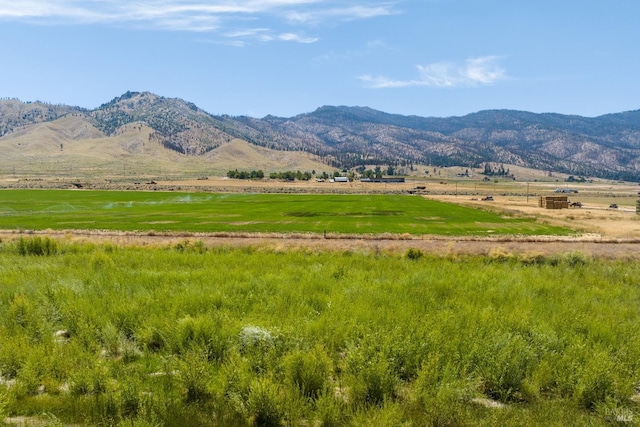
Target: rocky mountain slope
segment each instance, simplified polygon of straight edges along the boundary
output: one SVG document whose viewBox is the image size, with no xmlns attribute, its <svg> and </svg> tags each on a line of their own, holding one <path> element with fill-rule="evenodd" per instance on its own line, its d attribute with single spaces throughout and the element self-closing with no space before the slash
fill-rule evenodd
<svg viewBox="0 0 640 427">
<path fill-rule="evenodd" d="M 148 139 L 183 155 L 201 156 L 238 138 L 266 148 L 284 151 L 303 151 L 314 154 L 333 167 L 352 167 L 360 165 L 388 165 L 429 164 L 441 166 L 455 165 L 477 167 L 486 162 L 511 164 L 577 175 L 632 180 L 640 180 L 640 110 L 601 116 L 593 118 L 555 114 L 537 114 L 519 111 L 503 110 L 483 111 L 461 117 L 431 118 L 390 114 L 363 107 L 344 107 L 324 106 L 313 112 L 287 118 L 268 116 L 261 119 L 248 117 L 214 116 L 181 99 L 161 97 L 147 92 L 128 92 L 93 110 L 39 103 L 24 103 L 14 100 L 0 100 L 0 137 L 22 131 L 35 123 L 49 122 L 68 115 L 79 115 L 107 137 L 121 134 L 125 126 L 144 126 L 150 129 Z"/>
<path fill-rule="evenodd" d="M 258 119 L 242 117 L 226 118 L 227 127 L 237 136 L 257 144 L 283 149 L 294 147 L 325 156 L 338 165 L 420 163 L 448 166 L 454 165 L 477 166 L 484 162 L 496 162 L 579 175 L 635 180 L 640 179 L 640 111 L 636 111 L 591 118 L 553 114 L 539 114 L 506 110 L 484 111 L 462 117 L 438 118 L 393 115 L 362 107 L 322 107 L 313 112 L 288 119 L 269 117 Z"/>
<path fill-rule="evenodd" d="M 0 101 L 0 137 L 27 125 L 50 121 L 54 120 L 71 113 L 85 111 L 77 107 L 71 107 L 63 105 L 54 105 L 43 103 L 38 101 L 25 103 L 14 99 L 4 99 Z"/>
</svg>

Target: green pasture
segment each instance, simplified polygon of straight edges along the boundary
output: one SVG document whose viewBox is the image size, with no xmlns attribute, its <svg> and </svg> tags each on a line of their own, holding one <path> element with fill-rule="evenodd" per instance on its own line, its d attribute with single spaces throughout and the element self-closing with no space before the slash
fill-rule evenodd
<svg viewBox="0 0 640 427">
<path fill-rule="evenodd" d="M 284 251 L 255 248 L 209 248 L 198 241 L 186 241 L 171 247 L 121 247 L 110 245 L 74 244 L 35 236 L 0 244 L 0 425 L 5 417 L 40 417 L 47 426 L 301 426 L 583 426 L 638 425 L 638 385 L 640 378 L 640 264 L 633 262 L 594 260 L 577 253 L 554 256 L 501 254 L 494 257 L 438 257 L 411 250 L 402 255 L 384 253 Z"/>
<path fill-rule="evenodd" d="M 294 232 L 364 234 L 395 233 L 449 235 L 567 235 L 570 230 L 546 225 L 529 218 L 503 217 L 495 213 L 434 201 L 411 195 L 340 195 L 230 194 L 53 190 L 0 190 L 0 229 L 53 230 L 76 229 L 139 231 L 238 232 L 266 232 L 289 233 Z"/>
</svg>

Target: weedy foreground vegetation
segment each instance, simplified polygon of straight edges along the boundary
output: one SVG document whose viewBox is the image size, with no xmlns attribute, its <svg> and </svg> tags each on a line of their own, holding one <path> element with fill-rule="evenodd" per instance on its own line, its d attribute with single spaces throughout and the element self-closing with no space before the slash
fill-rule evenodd
<svg viewBox="0 0 640 427">
<path fill-rule="evenodd" d="M 28 237 L 0 244 L 0 416 L 42 416 L 46 425 L 157 426 L 404 426 L 633 425 L 638 410 L 637 389 L 640 378 L 640 266 L 636 263 L 590 259 L 576 252 L 560 256 L 524 255 L 516 257 L 496 250 L 492 256 L 433 256 L 414 249 L 402 254 L 344 252 L 280 251 L 263 248 L 208 247 L 196 240 L 165 247 L 144 247 L 80 244 L 40 237 Z"/>
</svg>

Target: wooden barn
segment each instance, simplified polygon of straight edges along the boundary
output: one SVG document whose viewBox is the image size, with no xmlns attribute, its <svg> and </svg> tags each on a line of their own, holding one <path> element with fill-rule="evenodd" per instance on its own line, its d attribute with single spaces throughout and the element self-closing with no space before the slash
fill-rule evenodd
<svg viewBox="0 0 640 427">
<path fill-rule="evenodd" d="M 541 196 L 539 200 L 539 207 L 547 209 L 563 209 L 569 207 L 568 196 Z"/>
</svg>

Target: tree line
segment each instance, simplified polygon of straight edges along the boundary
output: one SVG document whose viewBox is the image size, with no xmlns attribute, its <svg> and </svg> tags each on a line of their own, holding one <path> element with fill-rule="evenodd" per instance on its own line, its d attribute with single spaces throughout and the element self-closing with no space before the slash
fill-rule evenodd
<svg viewBox="0 0 640 427">
<path fill-rule="evenodd" d="M 328 174 L 327 172 L 323 172 L 317 176 L 315 170 L 311 171 L 312 172 L 306 171 L 303 172 L 299 171 L 271 172 L 268 177 L 270 179 L 277 179 L 293 181 L 295 180 L 304 181 L 310 180 L 314 177 L 321 179 L 328 179 L 336 176 L 340 176 L 340 172 L 337 171 L 332 174 Z M 262 179 L 266 176 L 262 170 L 242 171 L 236 170 L 229 170 L 226 175 L 228 178 L 235 179 Z"/>
<path fill-rule="evenodd" d="M 265 176 L 263 170 L 254 171 L 256 170 L 248 171 L 238 171 L 237 169 L 231 170 L 227 172 L 226 177 L 234 179 L 261 179 Z"/>
</svg>

